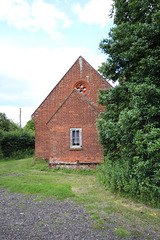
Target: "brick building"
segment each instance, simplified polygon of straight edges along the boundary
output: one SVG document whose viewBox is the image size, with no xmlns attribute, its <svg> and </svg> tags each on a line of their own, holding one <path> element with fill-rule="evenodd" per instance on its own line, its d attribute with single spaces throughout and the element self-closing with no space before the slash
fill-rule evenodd
<svg viewBox="0 0 160 240">
<path fill-rule="evenodd" d="M 103 157 L 103 151 L 101 146 L 98 141 L 98 134 L 96 126 L 96 120 L 99 116 L 99 112 L 103 110 L 103 108 L 97 104 L 98 94 L 98 89 L 105 89 L 111 87 L 109 83 L 103 79 L 101 77 L 97 72 L 81 55 L 55 87 L 40 105 L 33 114 L 32 117 L 35 122 L 35 156 L 36 158 L 40 157 L 49 161 L 49 166 L 60 165 L 67 165 L 79 167 L 86 165 L 93 165 L 102 161 Z"/>
</svg>

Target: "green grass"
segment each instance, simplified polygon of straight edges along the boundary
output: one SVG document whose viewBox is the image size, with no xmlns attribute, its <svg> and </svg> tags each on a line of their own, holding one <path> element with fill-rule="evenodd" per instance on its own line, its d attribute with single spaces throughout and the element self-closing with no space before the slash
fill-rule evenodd
<svg viewBox="0 0 160 240">
<path fill-rule="evenodd" d="M 57 184 L 50 179 L 50 177 L 42 177 L 35 180 L 35 176 L 30 176 L 32 177 L 30 180 L 29 176 L 25 175 L 27 176 L 22 176 L 18 177 L 14 176 L 8 176 L 0 178 L 0 185 L 1 185 L 5 188 L 10 188 L 8 189 L 12 192 L 30 194 L 45 194 L 45 196 L 56 196 L 60 199 L 65 199 L 66 197 L 70 197 L 74 196 L 74 194 L 71 189 L 71 186 L 68 184 L 63 183 L 59 184 Z"/>
<path fill-rule="evenodd" d="M 0 185 L 12 192 L 39 195 L 34 199 L 40 199 L 44 204 L 48 197 L 55 197 L 55 201 L 57 199 L 63 200 L 69 198 L 85 208 L 87 213 L 90 213 L 92 218 L 91 222 L 93 227 L 101 229 L 104 235 L 108 223 L 119 237 L 128 237 L 129 235 L 134 236 L 144 235 L 146 230 L 149 228 L 156 232 L 158 232 L 160 228 L 160 210 L 149 207 L 143 204 L 134 202 L 126 198 L 121 197 L 103 189 L 98 182 L 96 171 L 86 170 L 56 169 L 48 169 L 47 164 L 43 161 L 39 159 L 38 161 L 34 162 L 32 158 L 27 159 L 0 161 Z M 52 199 L 48 200 L 52 202 Z"/>
<path fill-rule="evenodd" d="M 27 159 L 23 160 L 15 160 L 17 161 L 11 160 L 6 162 L 1 160 L 0 164 L 1 168 L 0 173 L 0 185 L 4 187 L 9 189 L 9 191 L 19 193 L 44 195 L 48 197 L 55 196 L 56 196 L 56 199 L 64 199 L 68 197 L 72 197 L 75 195 L 74 194 L 71 189 L 71 185 L 67 183 L 63 182 L 64 183 L 57 184 L 57 183 L 54 177 L 53 179 L 50 173 L 48 176 L 45 172 L 41 173 L 35 171 L 34 168 L 31 163 L 32 159 Z"/>
<path fill-rule="evenodd" d="M 117 228 L 116 230 L 115 228 L 115 232 L 117 235 L 118 236 L 121 238 L 125 238 L 130 236 L 130 233 L 125 229 L 121 228 Z"/>
</svg>

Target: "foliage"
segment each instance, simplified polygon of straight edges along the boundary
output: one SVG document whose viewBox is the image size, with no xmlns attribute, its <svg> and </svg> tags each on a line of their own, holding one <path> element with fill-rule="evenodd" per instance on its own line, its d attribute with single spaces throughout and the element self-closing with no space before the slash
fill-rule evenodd
<svg viewBox="0 0 160 240">
<path fill-rule="evenodd" d="M 160 26 L 160 5 L 159 0 L 128 0 L 114 0 L 114 5 L 115 13 L 114 22 L 116 26 L 112 28 L 109 34 L 109 39 L 104 39 L 100 44 L 100 48 L 105 54 L 109 55 L 107 62 L 103 64 L 100 70 L 104 77 L 109 78 L 116 82 L 118 78 L 120 83 L 124 77 L 128 82 L 139 83 L 146 82 L 150 84 L 154 84 L 158 87 L 160 87 L 159 74 L 160 76 L 160 44 L 159 40 Z"/>
<path fill-rule="evenodd" d="M 16 160 L 26 158 L 32 157 L 33 156 L 34 158 L 35 153 L 34 148 L 28 148 L 30 149 L 19 150 L 15 151 L 10 155 L 4 159 L 7 159 L 5 160 L 11 159 L 15 159 Z"/>
<path fill-rule="evenodd" d="M 20 129 L 20 127 L 11 120 L 8 119 L 5 113 L 0 113 L 0 130 L 10 132 L 8 131 L 12 131 Z"/>
<path fill-rule="evenodd" d="M 17 131 L 7 132 L 3 133 L 3 137 L 1 141 L 1 148 L 3 155 L 4 158 L 9 157 L 16 157 L 16 155 L 20 158 L 23 156 L 31 154 L 33 154 L 34 150 L 35 140 L 34 134 L 29 133 L 22 130 L 21 131 Z"/>
<path fill-rule="evenodd" d="M 33 119 L 30 119 L 26 124 L 24 128 L 24 130 L 30 132 L 34 132 L 35 130 L 35 121 L 34 123 Z"/>
<path fill-rule="evenodd" d="M 5 113 L 0 113 L 0 159 L 5 158 L 11 158 L 18 159 L 31 156 L 34 154 L 34 144 L 35 140 L 34 133 L 34 129 L 35 129 L 33 120 L 28 121 L 26 125 L 25 131 L 12 121 L 8 119 Z"/>
<path fill-rule="evenodd" d="M 140 1 L 136 0 L 114 0 L 115 15 L 114 19 L 115 27 L 111 29 L 109 39 L 105 39 L 101 42 L 100 47 L 104 53 L 108 54 L 107 62 L 103 64 L 99 70 L 104 77 L 108 77 L 115 81 L 118 79 L 119 85 L 112 89 L 100 91 L 99 104 L 105 105 L 105 112 L 101 114 L 101 118 L 98 123 L 99 137 L 101 143 L 104 149 L 105 163 L 101 169 L 105 184 L 111 189 L 115 190 L 140 199 L 154 205 L 159 205 L 160 191 L 160 91 L 160 41 L 158 36 L 160 35 L 160 6 L 159 1 L 144 0 Z"/>
<path fill-rule="evenodd" d="M 3 132 L 4 131 L 0 130 L 0 160 L 3 156 L 1 146 L 1 142 L 3 138 Z"/>
</svg>

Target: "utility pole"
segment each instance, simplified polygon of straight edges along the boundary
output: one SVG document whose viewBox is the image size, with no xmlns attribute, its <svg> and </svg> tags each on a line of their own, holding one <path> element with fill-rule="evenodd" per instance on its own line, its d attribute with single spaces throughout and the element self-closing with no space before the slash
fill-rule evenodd
<svg viewBox="0 0 160 240">
<path fill-rule="evenodd" d="M 20 107 L 20 112 L 19 116 L 20 122 L 20 129 L 21 127 L 21 109 Z"/>
</svg>

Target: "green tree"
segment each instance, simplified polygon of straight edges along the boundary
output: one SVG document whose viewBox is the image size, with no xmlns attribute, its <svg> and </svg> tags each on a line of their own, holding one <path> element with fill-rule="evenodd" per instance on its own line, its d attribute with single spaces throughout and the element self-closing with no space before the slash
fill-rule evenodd
<svg viewBox="0 0 160 240">
<path fill-rule="evenodd" d="M 35 123 L 31 118 L 26 124 L 24 128 L 25 131 L 34 132 L 35 130 Z"/>
<path fill-rule="evenodd" d="M 145 82 L 149 84 L 153 83 L 160 88 L 159 74 L 160 76 L 160 57 L 159 59 L 160 51 L 160 5 L 159 0 L 114 0 L 114 7 L 115 15 L 114 19 L 115 27 L 112 28 L 109 34 L 109 38 L 104 40 L 100 43 L 100 47 L 103 52 L 109 56 L 106 63 L 103 64 L 100 70 L 104 77 L 110 78 L 114 81 L 119 80 L 120 83 L 124 77 L 127 82 L 140 83 Z"/>
<path fill-rule="evenodd" d="M 6 113 L 0 113 L 0 129 L 4 131 L 9 131 L 10 122 L 7 118 L 5 114 Z"/>
<path fill-rule="evenodd" d="M 105 113 L 101 113 L 101 118 L 98 123 L 99 137 L 104 149 L 105 159 L 105 163 L 103 169 L 104 173 L 105 183 L 110 189 L 117 190 L 140 198 L 144 201 L 149 201 L 156 205 L 159 201 L 160 195 L 160 123 L 160 40 L 160 4 L 158 0 L 114 0 L 114 22 L 115 26 L 111 29 L 108 39 L 104 39 L 100 44 L 101 49 L 108 57 L 106 63 L 103 63 L 99 70 L 104 77 L 112 79 L 114 81 L 118 80 L 119 85 L 109 90 L 100 91 L 99 102 L 101 105 L 105 105 Z"/>
<path fill-rule="evenodd" d="M 19 128 L 19 126 L 13 122 L 14 121 L 8 119 L 5 113 L 0 113 L 0 130 L 8 132 L 11 131 L 18 130 Z"/>
</svg>

